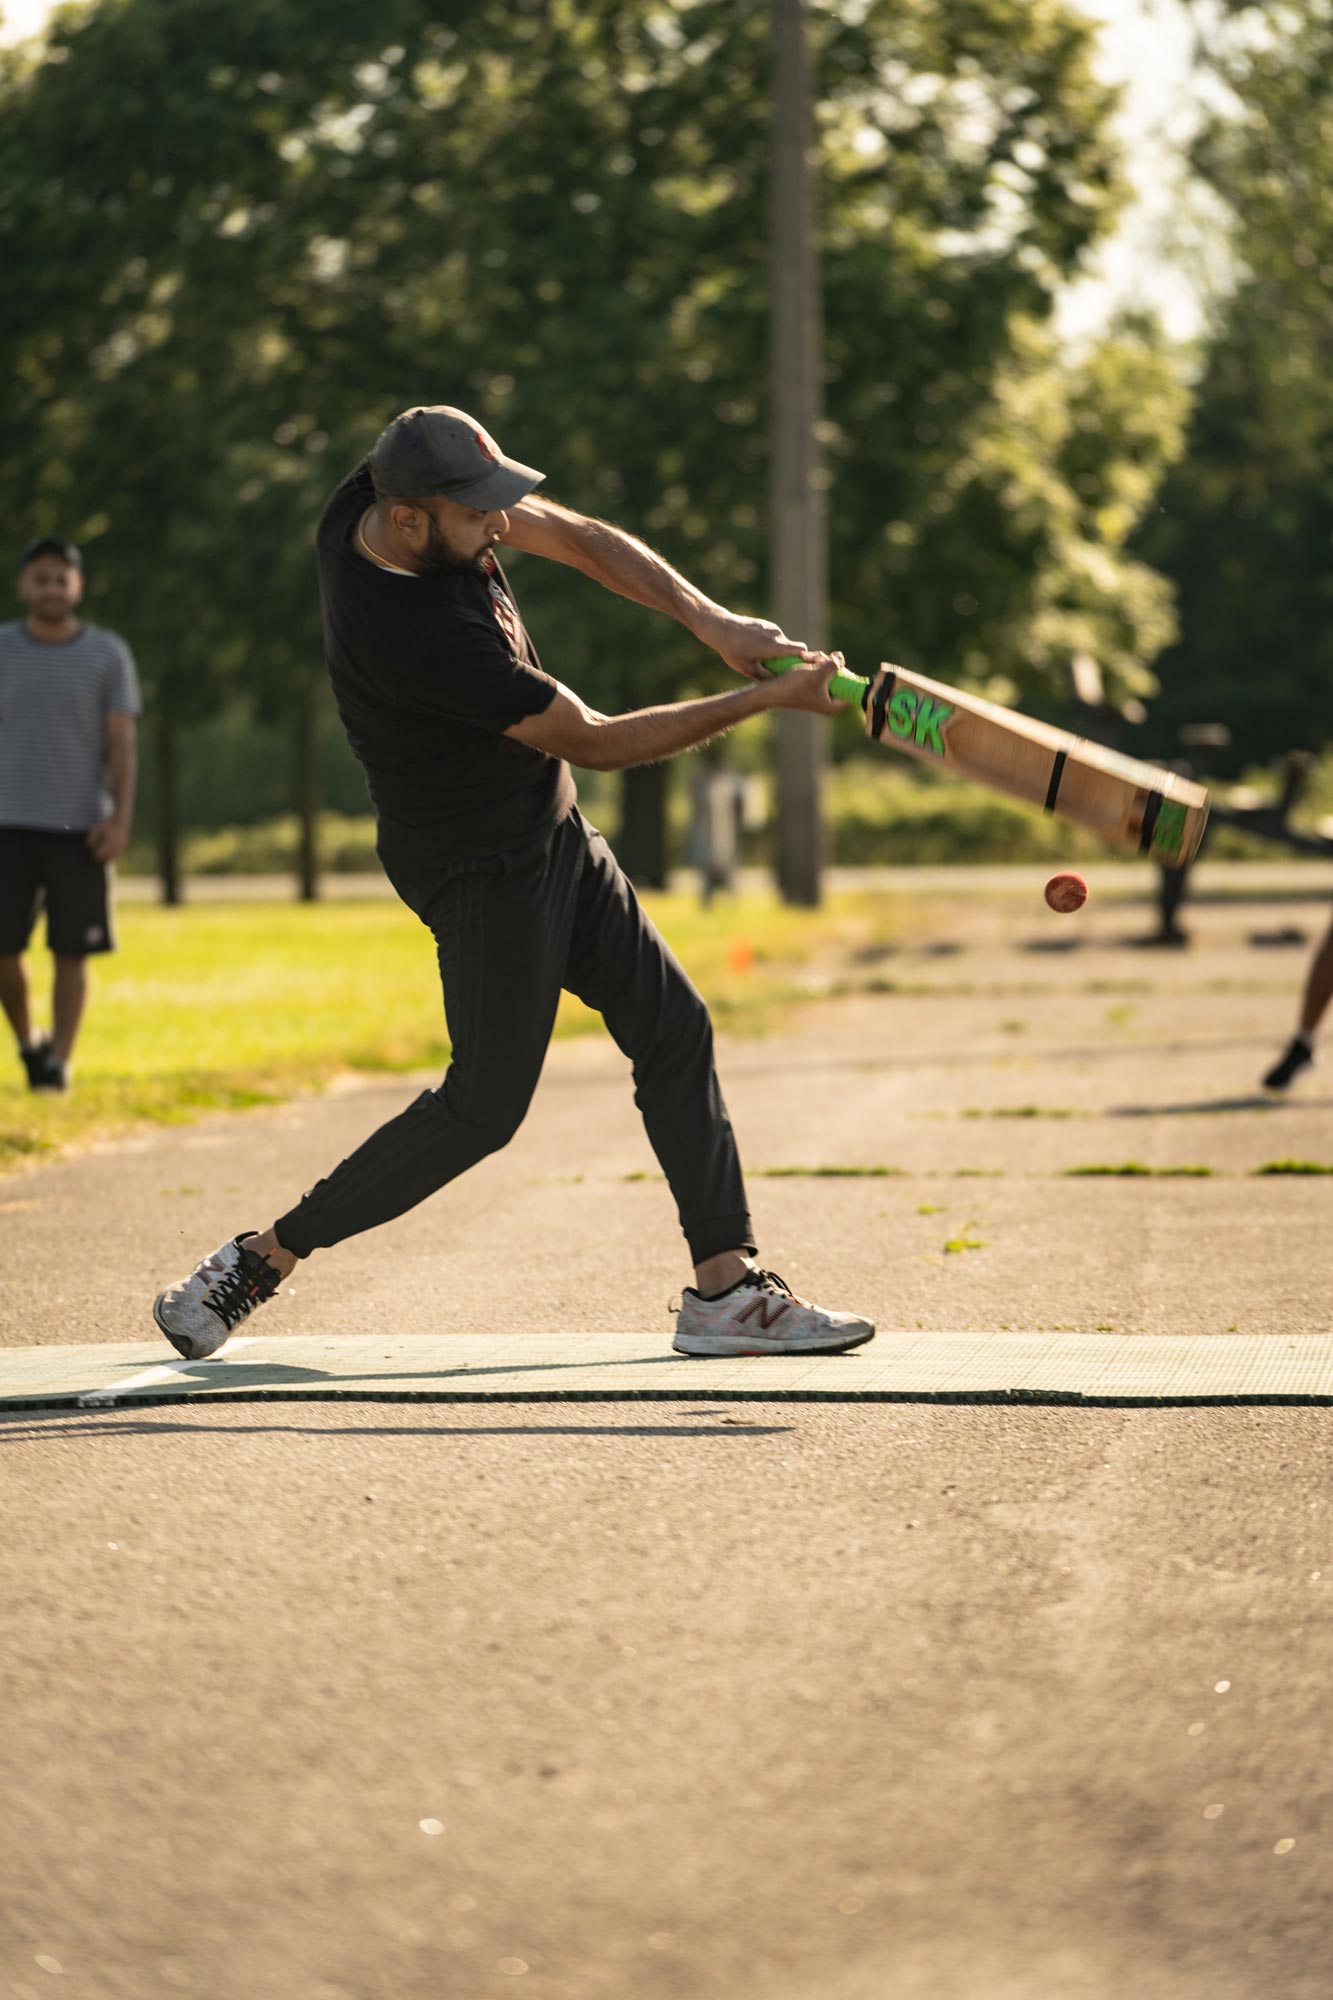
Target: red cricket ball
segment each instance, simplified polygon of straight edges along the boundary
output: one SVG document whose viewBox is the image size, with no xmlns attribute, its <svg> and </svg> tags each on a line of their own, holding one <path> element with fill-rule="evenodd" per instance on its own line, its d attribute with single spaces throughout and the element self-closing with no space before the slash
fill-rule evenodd
<svg viewBox="0 0 1333 2000">
<path fill-rule="evenodd" d="M 1045 885 L 1045 900 L 1051 909 L 1062 914 L 1071 913 L 1081 908 L 1086 901 L 1089 893 L 1087 882 L 1083 876 L 1074 872 L 1063 872 L 1053 876 Z"/>
</svg>

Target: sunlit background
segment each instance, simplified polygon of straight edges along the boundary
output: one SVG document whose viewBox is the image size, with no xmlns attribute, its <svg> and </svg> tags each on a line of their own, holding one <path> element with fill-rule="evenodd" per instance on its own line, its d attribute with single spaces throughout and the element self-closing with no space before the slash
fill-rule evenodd
<svg viewBox="0 0 1333 2000">
<path fill-rule="evenodd" d="M 408 56 L 375 21 L 325 32 L 306 88 L 300 6 L 267 21 L 286 72 L 246 73 L 249 44 L 197 10 L 171 123 L 148 108 L 176 72 L 152 73 L 132 105 L 75 85 L 78 63 L 160 61 L 134 24 L 177 17 L 127 4 L 68 11 L 111 39 L 27 70 L 38 123 L 10 160 L 12 257 L 29 260 L 7 410 L 3 517 L 15 545 L 36 529 L 77 535 L 89 548 L 90 608 L 136 647 L 148 695 L 142 803 L 129 873 L 259 872 L 374 869 L 373 825 L 324 688 L 307 540 L 323 494 L 394 409 L 411 400 L 470 400 L 511 450 L 548 468 L 555 497 L 642 533 L 708 591 L 742 610 L 777 609 L 769 479 L 781 401 L 768 370 L 766 13 L 620 6 L 569 12 L 585 42 L 569 73 L 574 142 L 521 111 L 527 64 L 551 63 L 557 6 L 489 16 L 490 42 L 466 40 L 485 10 L 399 10 Z M 825 406 L 817 425 L 828 504 L 827 634 L 862 671 L 886 656 L 1264 797 L 1284 793 L 1283 758 L 1325 749 L 1333 662 L 1324 404 L 1329 277 L 1327 0 L 1294 15 L 1267 0 L 1070 0 L 1069 20 L 1094 26 L 1091 84 L 1052 31 L 1061 9 L 895 9 L 863 1 L 807 10 L 815 54 L 843 38 L 820 87 Z M 514 578 L 546 663 L 598 705 L 618 710 L 712 686 L 700 651 L 616 599 L 588 604 L 553 567 L 519 560 Z M 830 861 L 992 859 L 1036 851 L 1039 838 L 952 793 L 948 813 L 844 729 L 831 734 L 823 798 Z M 585 799 L 646 883 L 686 858 L 693 799 L 679 769 L 582 780 Z M 766 734 L 753 729 L 713 754 L 746 779 L 745 856 L 764 864 L 779 815 Z M 619 63 L 636 34 L 666 115 L 635 167 Z M 46 0 L 11 0 L 0 37 L 11 46 L 50 24 Z M 985 130 L 1006 87 L 1012 156 L 987 163 Z M 1314 763 L 1301 782 L 1312 817 L 1333 808 L 1333 774 Z M 434 109 L 463 91 L 457 151 Z M 733 76 L 699 52 L 724 33 Z"/>
</svg>

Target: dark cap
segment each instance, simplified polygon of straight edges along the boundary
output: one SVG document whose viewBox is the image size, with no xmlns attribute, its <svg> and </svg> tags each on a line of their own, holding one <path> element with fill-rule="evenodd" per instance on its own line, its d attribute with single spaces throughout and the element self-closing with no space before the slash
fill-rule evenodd
<svg viewBox="0 0 1333 2000">
<path fill-rule="evenodd" d="M 542 481 L 546 475 L 503 454 L 484 428 L 470 414 L 449 406 L 419 406 L 403 412 L 388 426 L 370 452 L 368 461 L 378 492 L 404 498 L 441 495 L 463 506 L 501 511 L 513 505 Z"/>
<path fill-rule="evenodd" d="M 82 570 L 82 556 L 77 546 L 53 535 L 32 540 L 23 550 L 19 562 L 20 570 L 41 555 L 50 554 L 57 556 L 69 566 Z"/>
</svg>

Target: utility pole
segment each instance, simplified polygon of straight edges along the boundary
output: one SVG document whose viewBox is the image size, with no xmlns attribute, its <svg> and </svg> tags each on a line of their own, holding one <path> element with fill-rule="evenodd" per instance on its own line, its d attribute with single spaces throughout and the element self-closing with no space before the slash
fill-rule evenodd
<svg viewBox="0 0 1333 2000">
<path fill-rule="evenodd" d="M 773 89 L 771 227 L 770 410 L 770 595 L 773 614 L 790 634 L 817 648 L 827 644 L 828 549 L 826 496 L 820 446 L 822 321 L 818 253 L 815 240 L 814 132 L 810 59 L 807 38 L 808 0 L 773 0 Z M 820 790 L 828 723 L 815 715 L 780 711 L 776 717 L 777 869 L 779 889 L 786 903 L 814 907 L 820 902 L 824 848 Z"/>
</svg>

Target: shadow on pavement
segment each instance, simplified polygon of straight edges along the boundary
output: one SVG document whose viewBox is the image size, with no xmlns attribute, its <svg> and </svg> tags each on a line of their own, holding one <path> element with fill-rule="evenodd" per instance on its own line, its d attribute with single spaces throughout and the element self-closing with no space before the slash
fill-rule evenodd
<svg viewBox="0 0 1333 2000">
<path fill-rule="evenodd" d="M 1241 1097 L 1174 1103 L 1109 1107 L 1103 1115 L 1126 1118 L 1141 1117 L 1207 1115 L 1251 1111 L 1272 1112 L 1293 1110 L 1326 1111 L 1333 1105 L 1333 1099 L 1308 1099 L 1290 1100 L 1257 1093 Z"/>
<path fill-rule="evenodd" d="M 636 1424 L 619 1426 L 607 1424 L 489 1425 L 449 1423 L 444 1415 L 439 1425 L 394 1424 L 349 1426 L 287 1423 L 260 1425 L 217 1422 L 211 1410 L 208 1434 L 284 1434 L 339 1437 L 370 1436 L 560 1436 L 686 1438 L 784 1435 L 796 1428 L 791 1425 L 761 1425 L 740 1417 L 707 1424 Z M 50 1411 L 43 1419 L 36 1414 L 7 1423 L 0 1415 L 0 1438 L 49 1441 L 53 1437 L 157 1436 L 168 1431 L 198 1436 L 198 1426 L 177 1421 L 117 1420 L 116 1412 L 71 1421 L 63 1411 Z"/>
<path fill-rule="evenodd" d="M 850 1049 L 845 1053 L 819 1052 L 808 1057 L 784 1055 L 771 1061 L 747 1061 L 733 1053 L 729 1062 L 748 1079 L 767 1076 L 788 1077 L 796 1074 L 847 1071 L 866 1074 L 931 1069 L 951 1070 L 993 1065 L 998 1058 L 1021 1052 L 1026 1065 L 1062 1065 L 1070 1061 L 1114 1061 L 1150 1056 L 1198 1056 L 1257 1050 L 1271 1058 L 1273 1036 L 1258 1036 L 1158 1041 L 1137 1038 L 1087 1045 L 1053 1043 L 1043 1047 L 1006 1039 L 1003 1045 L 995 1041 L 976 1049 L 914 1047 L 900 1055 Z M 991 996 L 981 993 L 967 997 L 996 998 L 1018 1007 L 1027 999 L 1040 997 L 1012 991 Z M 1263 1097 L 1262 1101 L 1278 1109 L 1284 1100 Z M 943 1000 L 953 996 L 938 992 L 927 997 Z M 1117 997 L 1114 990 L 1108 990 L 1106 998 Z M 1136 1002 L 1135 994 L 1122 996 Z"/>
</svg>

